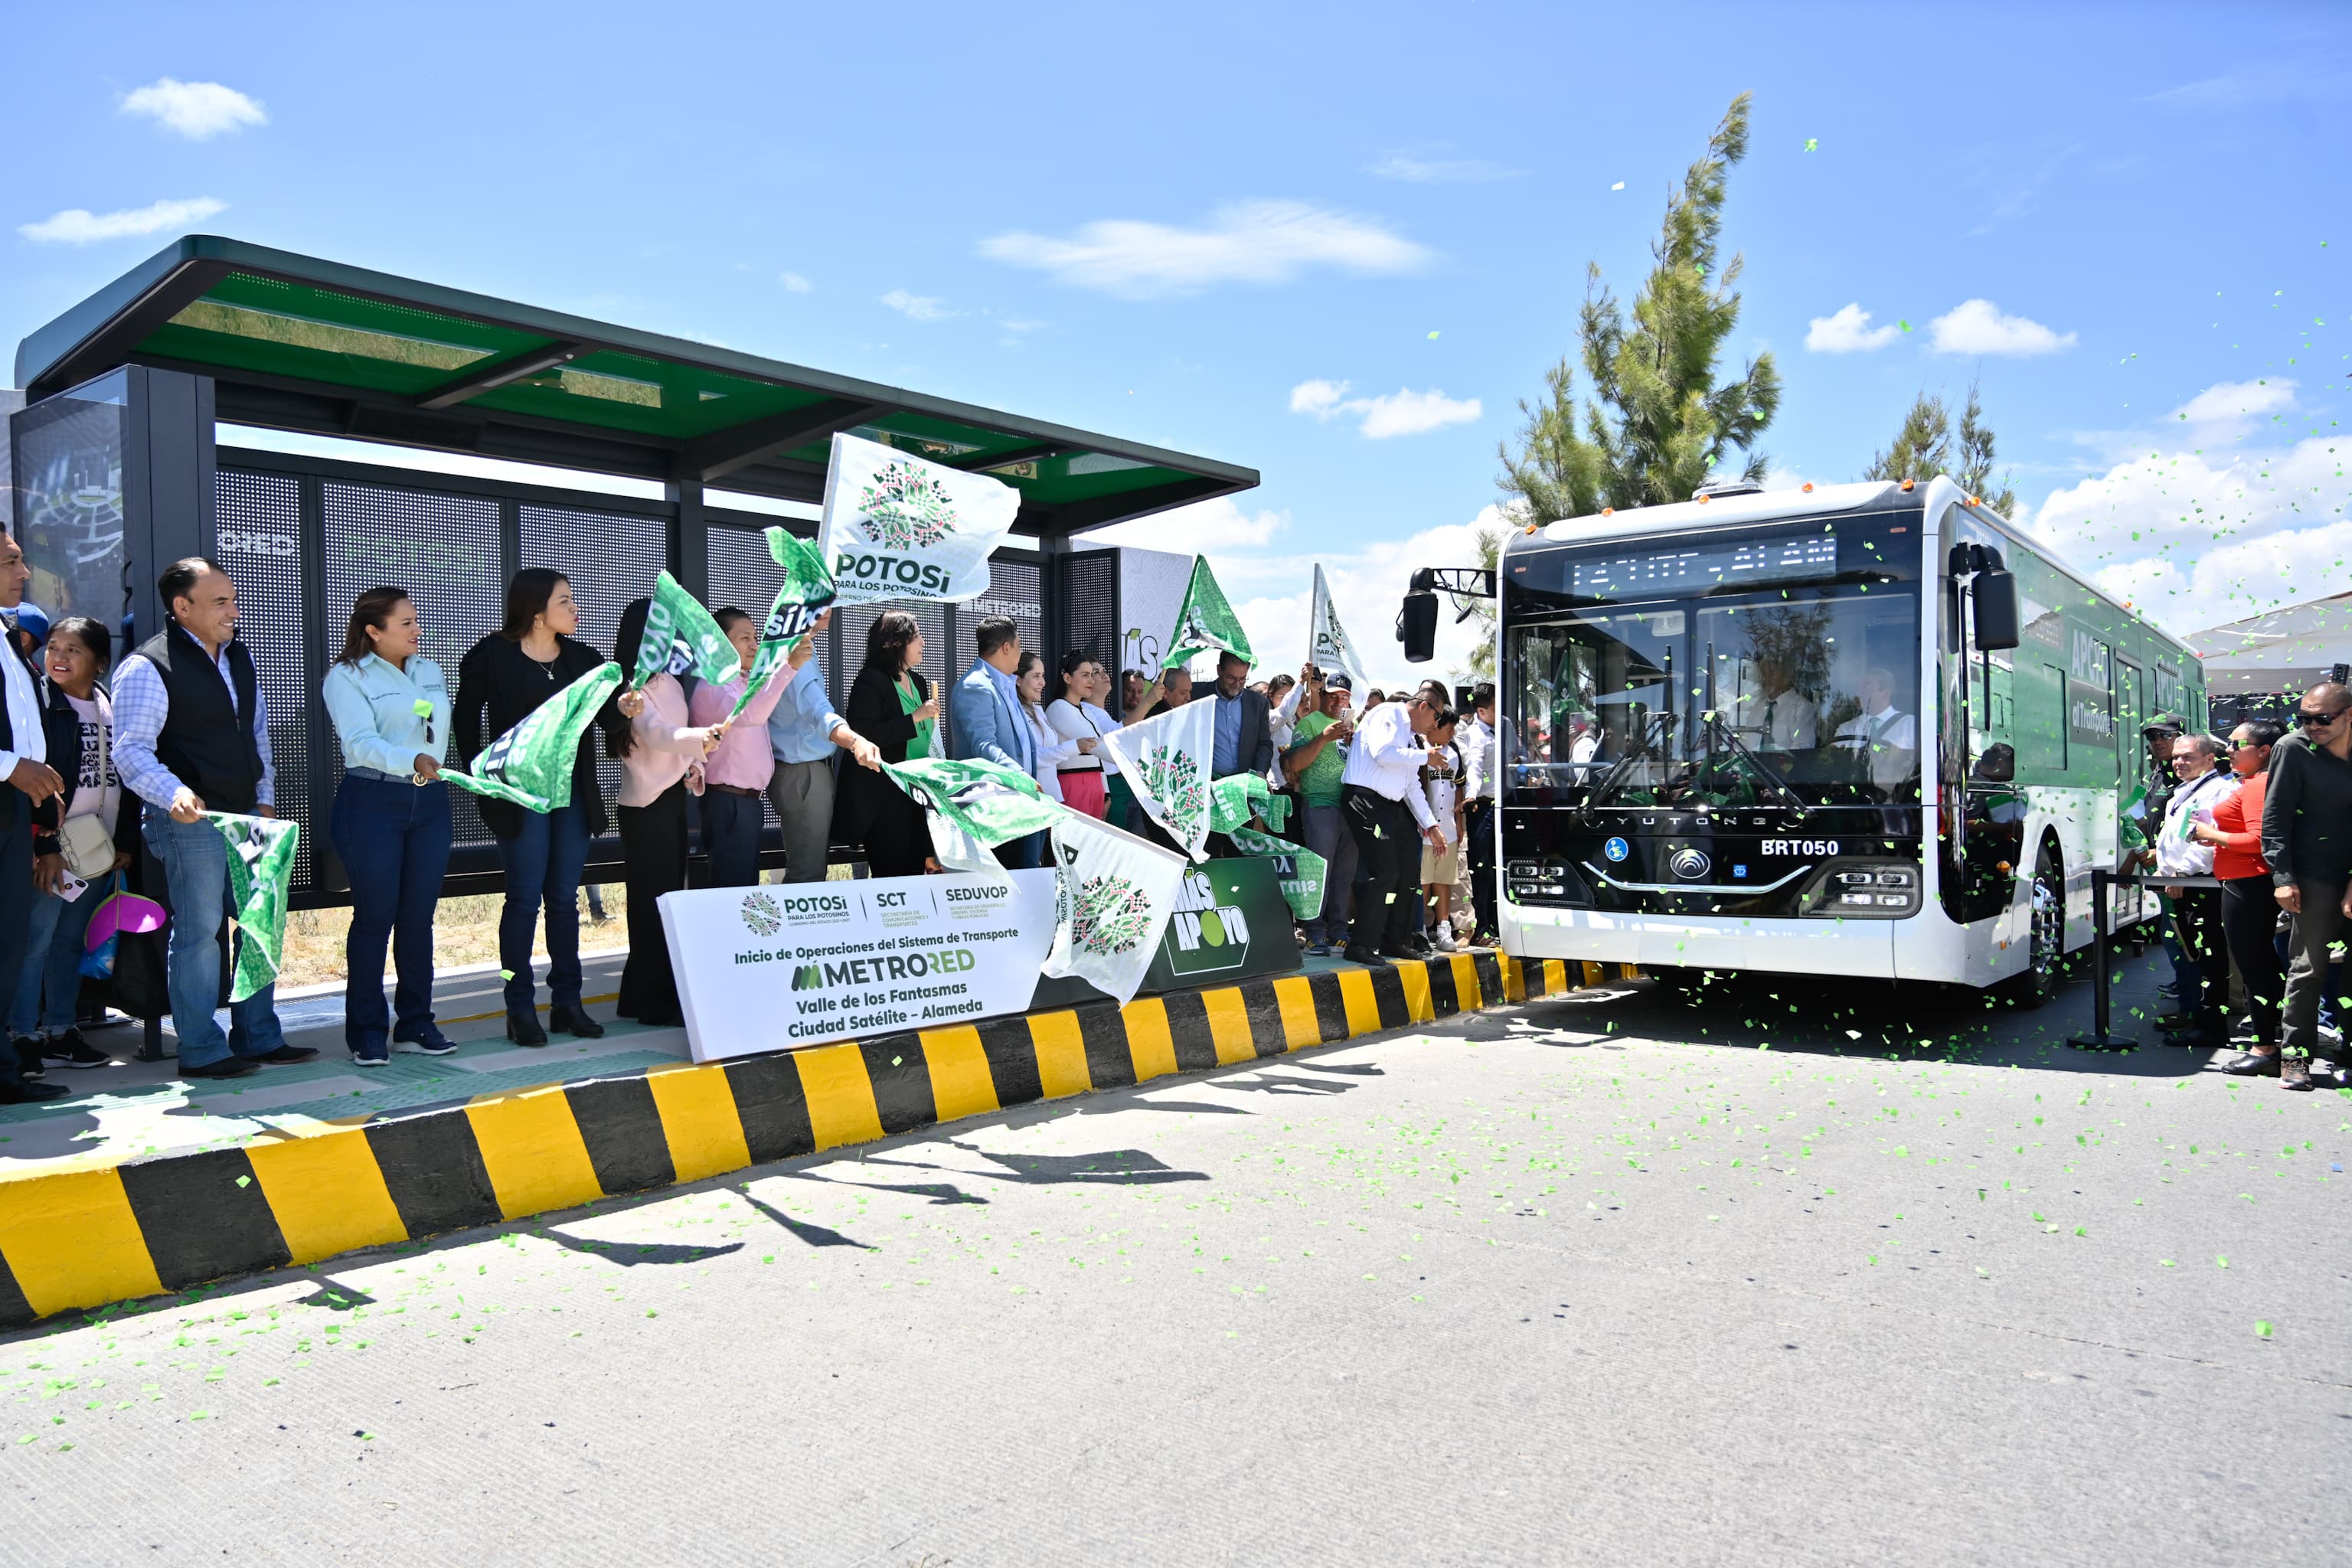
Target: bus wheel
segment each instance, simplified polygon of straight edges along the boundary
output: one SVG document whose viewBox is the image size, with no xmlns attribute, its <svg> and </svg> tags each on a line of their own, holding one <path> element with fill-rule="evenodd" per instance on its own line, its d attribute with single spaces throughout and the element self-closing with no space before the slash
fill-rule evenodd
<svg viewBox="0 0 2352 1568">
<path fill-rule="evenodd" d="M 2050 1000 L 2060 988 L 2063 961 L 2064 889 L 2063 868 L 2055 850 L 2046 844 L 2039 854 L 2032 890 L 2031 928 L 2028 967 L 2010 983 L 2011 998 L 2019 1006 L 2038 1006 Z"/>
</svg>

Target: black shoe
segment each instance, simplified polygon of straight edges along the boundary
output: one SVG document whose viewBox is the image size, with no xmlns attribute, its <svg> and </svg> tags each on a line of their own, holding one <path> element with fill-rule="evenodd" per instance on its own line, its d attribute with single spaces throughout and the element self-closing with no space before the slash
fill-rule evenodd
<svg viewBox="0 0 2352 1568">
<path fill-rule="evenodd" d="M 232 1054 L 213 1063 L 196 1067 L 183 1065 L 179 1069 L 179 1076 L 184 1079 L 226 1079 L 248 1076 L 258 1071 L 260 1064 L 257 1059 Z"/>
<path fill-rule="evenodd" d="M 296 1065 L 312 1060 L 320 1055 L 317 1048 L 298 1047 L 289 1044 L 282 1044 L 279 1047 L 250 1059 L 264 1065 Z"/>
<path fill-rule="evenodd" d="M 60 1085 L 25 1082 L 20 1079 L 0 1079 L 0 1105 L 26 1104 L 48 1101 L 68 1096 L 71 1091 Z"/>
<path fill-rule="evenodd" d="M 44 1076 L 43 1047 L 40 1040 L 28 1037 L 14 1037 L 11 1041 L 11 1047 L 16 1057 L 20 1077 L 28 1080 L 39 1079 Z"/>
<path fill-rule="evenodd" d="M 544 1047 L 548 1042 L 548 1034 L 540 1025 L 535 1011 L 527 1013 L 509 1012 L 506 1022 L 506 1036 L 509 1040 L 520 1046 L 531 1047 Z"/>
<path fill-rule="evenodd" d="M 2247 1052 L 2221 1064 L 2221 1070 L 2225 1074 L 2242 1077 L 2278 1076 L 2281 1070 L 2281 1056 L 2278 1052 L 2263 1053 Z"/>
<path fill-rule="evenodd" d="M 583 1006 L 555 1006 L 551 1008 L 548 1025 L 550 1031 L 567 1033 L 580 1038 L 597 1038 L 605 1036 L 604 1026 L 589 1016 Z"/>
<path fill-rule="evenodd" d="M 2311 1091 L 2315 1087 L 2310 1059 L 2307 1056 L 2291 1058 L 2283 1058 L 2281 1064 L 2282 1089 L 2298 1091 Z"/>
<path fill-rule="evenodd" d="M 77 1027 L 69 1026 L 64 1034 L 49 1041 L 44 1047 L 44 1058 L 70 1068 L 84 1069 L 112 1066 L 112 1058 L 87 1044 Z"/>
<path fill-rule="evenodd" d="M 1340 955 L 1346 961 L 1370 967 L 1385 966 L 1388 961 L 1378 950 L 1350 944 L 1343 949 Z"/>
<path fill-rule="evenodd" d="M 1406 938 L 1405 945 L 1415 957 L 1427 958 L 1433 956 L 1436 951 L 1433 945 L 1425 936 L 1416 934 Z"/>
<path fill-rule="evenodd" d="M 429 1022 L 412 1030 L 395 1029 L 392 1037 L 393 1043 L 408 1045 L 417 1053 L 431 1056 L 440 1056 L 453 1053 L 457 1048 L 441 1034 L 434 1024 Z"/>
</svg>

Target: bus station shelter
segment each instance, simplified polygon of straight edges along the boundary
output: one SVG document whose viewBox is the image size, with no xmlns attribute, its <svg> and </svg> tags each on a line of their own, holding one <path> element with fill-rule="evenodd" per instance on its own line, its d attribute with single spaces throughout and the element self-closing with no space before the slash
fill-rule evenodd
<svg viewBox="0 0 2352 1568">
<path fill-rule="evenodd" d="M 242 628 L 265 683 L 281 812 L 303 825 L 295 907 L 344 902 L 346 884 L 324 828 L 341 764 L 319 691 L 355 595 L 380 583 L 405 586 L 418 603 L 427 654 L 453 673 L 466 647 L 499 623 L 504 584 L 518 568 L 546 565 L 568 574 L 582 608 L 582 638 L 609 653 L 621 610 L 666 568 L 706 603 L 762 610 L 781 582 L 761 532 L 776 522 L 813 537 L 814 521 L 759 509 L 762 502 L 819 502 L 834 433 L 846 432 L 1006 482 L 1022 496 L 1013 541 L 992 559 L 990 595 L 968 604 L 906 603 L 925 628 L 927 673 L 938 683 L 961 671 L 977 616 L 1005 613 L 1043 654 L 1084 647 L 1116 663 L 1121 631 L 1116 552 L 1085 547 L 1090 530 L 1255 486 L 1255 470 L 736 352 L 226 238 L 194 235 L 170 246 L 24 340 L 15 367 L 27 405 L 10 417 L 15 529 L 36 575 L 30 596 L 52 616 L 86 613 L 118 629 L 124 652 L 161 624 L 153 581 L 163 563 L 194 552 L 217 557 L 238 582 Z M 644 499 L 218 444 L 219 426 L 297 432 L 646 481 L 660 487 Z M 496 891 L 498 862 L 470 796 L 461 795 L 447 894 Z M 839 612 L 820 658 L 838 703 L 881 605 Z M 617 839 L 592 850 L 590 877 L 618 877 Z M 619 766 L 600 768 L 609 801 Z"/>
</svg>

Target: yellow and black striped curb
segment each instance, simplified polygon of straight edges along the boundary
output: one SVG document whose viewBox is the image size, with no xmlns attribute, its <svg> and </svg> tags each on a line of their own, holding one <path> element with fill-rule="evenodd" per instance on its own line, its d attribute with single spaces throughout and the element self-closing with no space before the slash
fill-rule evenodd
<svg viewBox="0 0 2352 1568">
<path fill-rule="evenodd" d="M 0 1183 L 0 1327 L 293 1264 L 704 1178 L 1027 1103 L 1245 1061 L 1601 982 L 1603 966 L 1478 954 L 1265 980 L 848 1043 L 487 1094 L 464 1104 L 218 1150 L 35 1173 Z"/>
</svg>

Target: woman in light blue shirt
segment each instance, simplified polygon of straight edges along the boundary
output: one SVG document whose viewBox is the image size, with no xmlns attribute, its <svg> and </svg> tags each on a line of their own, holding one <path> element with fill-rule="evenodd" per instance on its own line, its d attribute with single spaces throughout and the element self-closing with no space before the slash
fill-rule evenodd
<svg viewBox="0 0 2352 1568">
<path fill-rule="evenodd" d="M 414 605 L 402 588 L 386 586 L 362 593 L 353 605 L 344 648 L 325 679 L 322 696 L 340 742 L 345 770 L 333 803 L 329 832 L 352 892 L 353 912 L 346 944 L 346 1041 L 355 1062 L 362 1067 L 386 1066 L 394 1041 L 432 1056 L 454 1051 L 433 1018 L 434 916 L 453 840 L 449 786 L 439 779 L 441 761 L 447 754 L 452 705 L 438 665 L 418 653 L 421 633 Z M 397 970 L 396 1020 L 388 1016 L 383 984 L 388 938 Z"/>
</svg>

